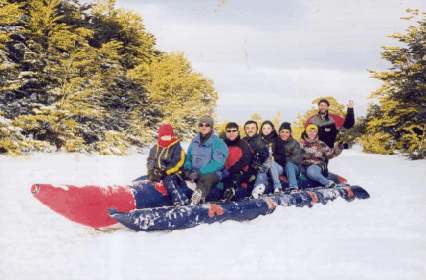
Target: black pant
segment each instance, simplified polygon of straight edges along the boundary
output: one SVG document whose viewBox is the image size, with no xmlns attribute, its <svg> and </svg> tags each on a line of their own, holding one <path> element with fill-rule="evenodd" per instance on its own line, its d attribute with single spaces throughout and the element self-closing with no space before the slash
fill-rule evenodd
<svg viewBox="0 0 426 280">
<path fill-rule="evenodd" d="M 218 183 L 220 179 L 218 175 L 214 173 L 207 173 L 209 174 L 200 175 L 199 179 L 196 182 L 197 188 L 201 190 L 202 194 L 202 199 L 205 199 L 209 193 L 211 188 Z"/>
</svg>

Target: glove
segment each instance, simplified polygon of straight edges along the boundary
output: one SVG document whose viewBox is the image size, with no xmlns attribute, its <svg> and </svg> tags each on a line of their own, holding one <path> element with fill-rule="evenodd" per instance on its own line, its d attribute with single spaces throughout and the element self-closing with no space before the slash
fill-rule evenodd
<svg viewBox="0 0 426 280">
<path fill-rule="evenodd" d="M 161 170 L 157 168 L 154 168 L 151 173 L 150 175 L 149 173 L 149 180 L 151 181 L 158 182 L 162 180 L 162 179 L 165 175 L 164 171 Z"/>
<path fill-rule="evenodd" d="M 265 168 L 262 164 L 258 163 L 253 163 L 252 166 L 255 171 L 259 173 L 261 173 L 265 172 Z"/>
<path fill-rule="evenodd" d="M 349 144 L 347 143 L 339 142 L 338 145 L 339 148 L 343 150 L 344 149 L 349 149 Z"/>
<path fill-rule="evenodd" d="M 230 176 L 230 173 L 228 169 L 224 169 L 222 172 L 222 179 L 226 178 Z"/>
<path fill-rule="evenodd" d="M 156 176 L 160 177 L 161 179 L 165 174 L 166 173 L 162 170 L 158 168 L 154 168 L 153 170 L 153 174 Z"/>
<path fill-rule="evenodd" d="M 199 175 L 197 171 L 193 170 L 191 170 L 188 175 L 188 178 L 193 182 L 197 181 L 199 177 Z"/>
</svg>

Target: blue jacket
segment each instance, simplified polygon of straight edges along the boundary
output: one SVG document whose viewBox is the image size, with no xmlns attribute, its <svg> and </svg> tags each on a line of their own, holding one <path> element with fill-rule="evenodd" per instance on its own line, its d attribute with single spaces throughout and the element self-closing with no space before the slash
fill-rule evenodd
<svg viewBox="0 0 426 280">
<path fill-rule="evenodd" d="M 225 162 L 228 156 L 228 149 L 224 141 L 214 134 L 213 134 L 201 145 L 201 140 L 199 132 L 194 138 L 191 143 L 188 149 L 184 165 L 184 169 L 189 170 L 193 169 L 197 171 L 202 175 L 210 173 L 216 173 L 224 168 Z"/>
</svg>

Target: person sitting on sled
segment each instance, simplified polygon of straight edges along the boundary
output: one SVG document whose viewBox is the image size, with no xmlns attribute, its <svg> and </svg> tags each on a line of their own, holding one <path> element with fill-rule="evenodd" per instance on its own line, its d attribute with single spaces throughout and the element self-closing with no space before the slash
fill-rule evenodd
<svg viewBox="0 0 426 280">
<path fill-rule="evenodd" d="M 279 137 L 276 138 L 274 142 L 273 149 L 274 162 L 271 168 L 271 176 L 274 183 L 274 188 L 275 192 L 279 192 L 282 188 L 280 183 L 279 176 L 284 173 L 286 175 L 290 191 L 298 190 L 298 183 L 297 179 L 300 174 L 300 168 L 302 152 L 301 151 L 300 145 L 292 136 L 291 124 L 288 122 L 284 122 L 280 125 L 279 132 Z"/>
<path fill-rule="evenodd" d="M 248 143 L 252 153 L 253 154 L 251 163 L 250 164 L 250 172 L 255 178 L 254 189 L 258 186 L 264 190 L 268 183 L 267 170 L 264 165 L 267 160 L 269 156 L 269 150 L 267 145 L 260 134 L 258 134 L 258 127 L 257 122 L 253 120 L 249 120 L 244 124 L 244 128 L 246 136 L 242 139 Z"/>
<path fill-rule="evenodd" d="M 323 141 L 319 140 L 318 133 L 318 127 L 314 124 L 309 124 L 302 135 L 301 145 L 302 153 L 302 167 L 308 178 L 319 183 L 324 186 L 329 187 L 335 187 L 336 185 L 333 180 L 329 180 L 324 174 L 325 169 L 326 171 L 327 160 L 337 156 L 341 153 L 343 146 L 344 145 L 336 143 L 332 149 Z"/>
<path fill-rule="evenodd" d="M 182 188 L 182 182 L 177 175 L 181 173 L 181 169 L 184 163 L 185 158 L 185 154 L 176 135 L 174 134 L 173 127 L 169 124 L 162 124 L 159 129 L 157 139 L 157 144 L 150 149 L 149 155 L 147 161 L 148 179 L 153 182 L 158 182 L 162 181 L 167 190 L 167 191 L 171 198 L 172 202 L 176 205 L 188 204 L 189 200 Z"/>
<path fill-rule="evenodd" d="M 261 124 L 260 131 L 260 135 L 263 141 L 265 142 L 268 149 L 268 157 L 264 163 L 263 164 L 262 169 L 267 173 L 271 171 L 271 168 L 274 162 L 273 153 L 272 148 L 276 138 L 278 137 L 278 135 L 274 126 L 272 122 L 268 120 L 266 120 Z M 252 195 L 255 198 L 262 194 L 266 191 L 266 185 L 268 184 L 258 184 L 253 188 Z M 268 180 L 263 180 L 266 181 Z"/>
<path fill-rule="evenodd" d="M 224 140 L 228 148 L 229 153 L 226 161 L 224 170 L 222 172 L 222 180 L 225 189 L 224 193 L 224 197 L 226 200 L 230 200 L 235 197 L 237 200 L 250 195 L 251 191 L 247 183 L 249 176 L 249 167 L 252 157 L 252 153 L 248 143 L 244 140 L 240 138 L 239 125 L 234 122 L 229 122 L 225 128 L 225 136 Z M 244 185 L 240 184 L 245 181 Z"/>
<path fill-rule="evenodd" d="M 210 191 L 210 189 L 220 181 L 220 172 L 224 167 L 226 159 L 228 155 L 228 149 L 224 141 L 214 134 L 213 128 L 214 120 L 209 116 L 205 116 L 200 119 L 198 125 L 199 131 L 192 141 L 188 148 L 187 154 L 185 159 L 184 168 L 185 177 L 193 182 L 195 182 L 196 186 L 191 198 L 191 204 L 195 205 L 205 200 Z"/>
</svg>

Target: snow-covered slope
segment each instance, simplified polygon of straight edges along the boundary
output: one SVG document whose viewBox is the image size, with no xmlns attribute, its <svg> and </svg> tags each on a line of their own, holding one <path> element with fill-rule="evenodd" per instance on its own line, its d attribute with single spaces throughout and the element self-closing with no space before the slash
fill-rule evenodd
<svg viewBox="0 0 426 280">
<path fill-rule="evenodd" d="M 125 184 L 144 173 L 146 155 L 134 155 L 123 157 L 74 155 L 64 154 L 33 155 L 27 158 L 0 157 L 0 279 L 100 279 L 104 280 L 135 279 L 337 279 L 426 279 L 426 161 L 410 161 L 400 157 L 369 155 L 351 149 L 332 161 L 330 169 L 347 178 L 350 183 L 363 186 L 371 193 L 371 199 L 349 203 L 339 199 L 325 206 L 319 205 L 312 208 L 279 208 L 272 214 L 246 223 L 228 222 L 221 224 L 205 225 L 182 231 L 149 233 L 124 230 L 109 232 L 94 231 L 73 223 L 58 215 L 32 198 L 29 186 L 33 183 L 78 184 Z"/>
</svg>

